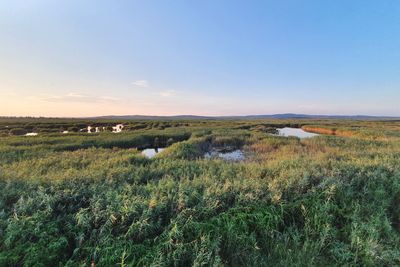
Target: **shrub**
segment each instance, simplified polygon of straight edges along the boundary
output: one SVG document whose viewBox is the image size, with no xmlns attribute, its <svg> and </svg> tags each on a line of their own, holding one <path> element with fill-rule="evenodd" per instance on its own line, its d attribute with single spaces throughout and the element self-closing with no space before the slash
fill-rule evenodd
<svg viewBox="0 0 400 267">
<path fill-rule="evenodd" d="M 73 127 L 68 127 L 68 131 L 71 132 L 79 132 L 79 128 L 75 126 L 71 126 Z"/>
<path fill-rule="evenodd" d="M 24 135 L 28 133 L 29 132 L 25 129 L 21 128 L 14 128 L 10 130 L 9 133 L 11 135 Z"/>
</svg>

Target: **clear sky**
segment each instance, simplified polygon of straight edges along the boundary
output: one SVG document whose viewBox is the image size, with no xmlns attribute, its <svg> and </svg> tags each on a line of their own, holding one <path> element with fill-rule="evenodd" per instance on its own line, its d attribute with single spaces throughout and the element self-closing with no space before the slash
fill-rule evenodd
<svg viewBox="0 0 400 267">
<path fill-rule="evenodd" d="M 2 0 L 0 4 L 0 115 L 63 116 L 119 115 L 126 114 L 169 115 L 177 114 L 226 115 L 286 113 L 333 114 L 400 115 L 400 1 L 340 0 L 331 1 L 319 0 L 250 1 L 222 0 L 145 0 L 141 1 L 63 0 Z"/>
</svg>

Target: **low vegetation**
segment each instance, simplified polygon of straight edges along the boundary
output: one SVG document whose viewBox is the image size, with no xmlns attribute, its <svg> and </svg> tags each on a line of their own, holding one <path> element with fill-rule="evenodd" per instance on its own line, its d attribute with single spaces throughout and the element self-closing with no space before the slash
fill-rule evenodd
<svg viewBox="0 0 400 267">
<path fill-rule="evenodd" d="M 72 120 L 42 119 L 1 119 L 0 124 L 0 189 L 0 266 L 88 266 L 92 261 L 97 266 L 385 266 L 400 266 L 400 121 L 337 121 L 333 120 L 291 121 L 281 120 L 261 121 L 105 121 L 85 122 Z M 334 129 L 336 135 L 323 135 L 306 139 L 273 135 L 276 129 L 288 126 L 302 127 L 306 129 Z M 204 153 L 212 147 L 241 148 L 246 154 L 246 160 L 234 163 L 216 159 L 203 159 Z M 90 124 L 96 126 L 110 126 L 118 123 L 125 124 L 123 133 L 80 133 L 75 131 Z M 141 148 L 156 147 L 168 147 L 151 160 L 140 154 Z M 39 136 L 10 136 L 11 129 L 38 130 Z M 61 134 L 60 127 L 70 130 L 77 133 Z M 351 133 L 343 136 L 339 132 Z"/>
</svg>

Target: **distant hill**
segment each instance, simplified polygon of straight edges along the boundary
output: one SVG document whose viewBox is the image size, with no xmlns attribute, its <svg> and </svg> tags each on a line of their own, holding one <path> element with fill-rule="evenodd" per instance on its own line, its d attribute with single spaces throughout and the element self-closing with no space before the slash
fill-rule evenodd
<svg viewBox="0 0 400 267">
<path fill-rule="evenodd" d="M 166 116 L 157 116 L 137 115 L 112 115 L 108 116 L 106 116 L 90 117 L 85 119 L 107 119 L 114 120 L 112 119 L 126 120 L 157 120 L 170 119 L 175 120 L 173 119 L 180 120 L 192 120 L 197 119 L 201 120 L 210 119 L 218 119 L 219 117 L 198 116 L 194 115 L 186 115 Z"/>
<path fill-rule="evenodd" d="M 205 116 L 187 115 L 165 116 L 157 116 L 135 115 L 115 115 L 94 117 L 86 118 L 89 119 L 108 119 L 131 120 L 160 120 L 164 119 L 179 120 L 203 120 L 232 119 L 242 119 L 246 120 L 263 119 L 337 119 L 360 120 L 370 120 L 393 119 L 400 119 L 400 117 L 388 116 L 380 116 L 358 115 L 313 115 L 303 114 L 285 113 L 283 114 L 259 115 L 230 116 Z"/>
</svg>

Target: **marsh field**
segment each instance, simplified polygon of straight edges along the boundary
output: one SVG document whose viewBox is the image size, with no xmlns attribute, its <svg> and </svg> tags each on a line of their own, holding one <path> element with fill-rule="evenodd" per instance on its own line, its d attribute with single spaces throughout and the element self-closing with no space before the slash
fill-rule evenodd
<svg viewBox="0 0 400 267">
<path fill-rule="evenodd" d="M 400 266 L 400 121 L 311 120 L 196 120 L 128 121 L 98 120 L 93 121 L 60 119 L 13 119 L 1 118 L 0 123 L 0 266 L 89 266 L 92 262 L 97 266 Z M 302 128 L 319 135 L 302 138 L 279 135 L 279 128 Z M 125 125 L 121 132 L 110 132 L 118 124 Z M 241 153 L 239 158 L 224 157 L 225 153 Z M 90 133 L 83 131 L 89 126 L 100 129 Z M 151 158 L 142 152 L 150 148 Z"/>
</svg>

